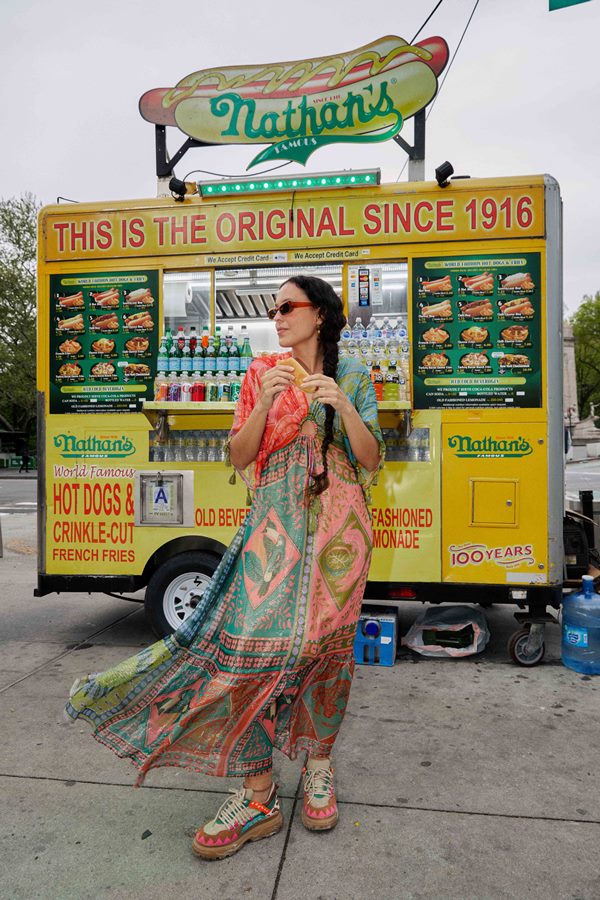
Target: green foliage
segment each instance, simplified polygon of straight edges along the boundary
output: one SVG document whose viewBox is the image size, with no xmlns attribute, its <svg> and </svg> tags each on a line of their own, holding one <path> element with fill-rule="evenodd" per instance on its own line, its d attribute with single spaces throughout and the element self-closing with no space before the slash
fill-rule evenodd
<svg viewBox="0 0 600 900">
<path fill-rule="evenodd" d="M 37 215 L 40 205 L 32 194 L 25 194 L 20 197 L 0 201 L 0 416 L 2 427 L 31 433 L 35 431 L 36 399 L 36 247 Z"/>
<path fill-rule="evenodd" d="M 588 416 L 590 412 L 590 403 L 600 404 L 600 290 L 593 296 L 584 295 L 584 300 L 571 319 L 575 341 L 575 353 L 577 384 L 578 402 L 580 419 Z"/>
</svg>

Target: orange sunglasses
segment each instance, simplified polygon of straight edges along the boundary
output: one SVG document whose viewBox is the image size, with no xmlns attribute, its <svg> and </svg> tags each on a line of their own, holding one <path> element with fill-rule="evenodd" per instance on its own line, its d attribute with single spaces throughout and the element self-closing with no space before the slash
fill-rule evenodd
<svg viewBox="0 0 600 900">
<path fill-rule="evenodd" d="M 267 312 L 267 315 L 269 319 L 273 320 L 278 312 L 284 315 L 288 315 L 294 309 L 298 307 L 313 307 L 312 303 L 308 301 L 285 301 L 278 306 L 270 308 Z"/>
</svg>

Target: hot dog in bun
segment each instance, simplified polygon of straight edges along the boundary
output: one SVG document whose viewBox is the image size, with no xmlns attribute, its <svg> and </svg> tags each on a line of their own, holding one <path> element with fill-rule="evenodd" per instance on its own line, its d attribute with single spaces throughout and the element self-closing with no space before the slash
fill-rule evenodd
<svg viewBox="0 0 600 900">
<path fill-rule="evenodd" d="M 295 386 L 307 392 L 315 391 L 315 387 L 308 386 L 304 389 L 303 383 L 308 374 L 308 373 L 298 361 L 292 357 L 279 359 L 276 364 L 290 366 L 294 371 L 294 382 Z"/>
</svg>

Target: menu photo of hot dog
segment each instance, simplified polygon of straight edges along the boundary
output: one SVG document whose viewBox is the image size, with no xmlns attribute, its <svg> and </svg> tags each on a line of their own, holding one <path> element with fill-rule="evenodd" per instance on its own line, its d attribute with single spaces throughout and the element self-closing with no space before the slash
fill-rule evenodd
<svg viewBox="0 0 600 900">
<path fill-rule="evenodd" d="M 492 294 L 494 291 L 494 274 L 488 271 L 484 271 L 483 273 L 471 276 L 463 275 L 458 275 L 459 287 L 459 292 L 463 293 L 479 295 Z"/>
<path fill-rule="evenodd" d="M 123 324 L 125 329 L 139 331 L 151 331 L 154 327 L 154 321 L 151 315 L 148 311 L 144 310 L 130 314 L 123 314 Z"/>
<path fill-rule="evenodd" d="M 479 299 L 469 301 L 459 300 L 458 305 L 458 311 L 459 319 L 473 321 L 488 321 L 493 319 L 493 308 L 491 299 L 483 297 Z"/>
<path fill-rule="evenodd" d="M 428 280 L 423 278 L 419 279 L 418 285 L 418 289 L 421 295 L 436 296 L 441 296 L 453 294 L 453 288 L 451 276 L 448 274 L 440 278 Z"/>
<path fill-rule="evenodd" d="M 140 288 L 125 293 L 124 301 L 126 305 L 137 307 L 151 307 L 154 303 L 154 298 L 149 288 Z"/>
<path fill-rule="evenodd" d="M 419 302 L 418 310 L 419 316 L 422 320 L 451 320 L 453 317 L 452 303 L 450 298 L 437 303 L 433 303 Z"/>
<path fill-rule="evenodd" d="M 84 308 L 85 302 L 83 292 L 80 290 L 75 293 L 55 296 L 58 309 L 69 309 Z"/>
<path fill-rule="evenodd" d="M 521 319 L 530 319 L 534 317 L 535 311 L 532 301 L 529 297 L 517 297 L 506 301 L 502 300 L 498 300 L 498 314 L 500 318 Z"/>
<path fill-rule="evenodd" d="M 511 274 L 499 276 L 499 288 L 501 292 L 520 293 L 530 293 L 535 290 L 535 285 L 529 272 L 519 272 Z"/>
<path fill-rule="evenodd" d="M 93 304 L 94 305 L 99 308 L 104 308 L 113 309 L 119 307 L 120 297 L 120 292 L 118 288 L 114 287 L 101 292 L 90 292 L 90 297 Z"/>
<path fill-rule="evenodd" d="M 89 315 L 90 328 L 92 331 L 109 332 L 115 332 L 119 330 L 119 320 L 116 312 L 115 311 L 101 315 Z"/>
</svg>

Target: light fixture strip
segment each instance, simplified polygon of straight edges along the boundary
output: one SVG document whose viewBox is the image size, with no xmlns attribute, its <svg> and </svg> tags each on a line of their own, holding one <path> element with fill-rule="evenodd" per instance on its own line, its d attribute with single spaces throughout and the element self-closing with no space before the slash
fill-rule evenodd
<svg viewBox="0 0 600 900">
<path fill-rule="evenodd" d="M 348 188 L 373 186 L 379 184 L 381 174 L 379 169 L 337 172 L 316 173 L 304 176 L 300 175 L 295 176 L 268 178 L 264 176 L 255 178 L 248 178 L 233 180 L 222 180 L 207 182 L 198 182 L 198 192 L 203 197 L 216 197 L 246 194 L 256 194 L 276 192 L 291 192 L 301 190 L 330 189 Z"/>
</svg>

